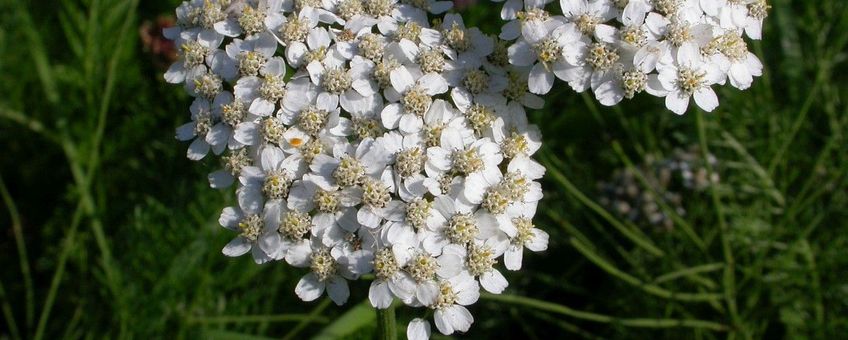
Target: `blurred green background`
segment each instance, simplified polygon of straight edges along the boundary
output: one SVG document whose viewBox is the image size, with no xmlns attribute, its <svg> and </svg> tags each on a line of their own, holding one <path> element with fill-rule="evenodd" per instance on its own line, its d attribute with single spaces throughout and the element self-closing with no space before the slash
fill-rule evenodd
<svg viewBox="0 0 848 340">
<path fill-rule="evenodd" d="M 526 255 L 523 271 L 507 274 L 511 285 L 502 297 L 485 296 L 472 309 L 476 322 L 465 338 L 840 338 L 848 334 L 848 215 L 846 134 L 848 130 L 846 47 L 848 40 L 848 1 L 772 0 L 763 41 L 749 45 L 767 67 L 749 91 L 720 88 L 721 107 L 714 113 L 677 116 L 665 110 L 661 99 L 640 98 L 613 108 L 601 108 L 590 96 L 574 94 L 561 83 L 547 99 L 546 109 L 530 113 L 545 135 L 545 145 L 538 157 L 549 169 L 543 183 L 546 193 L 535 222 L 552 235 L 547 252 Z M 158 37 L 158 16 L 172 14 L 179 0 L 0 0 L 0 231 L 1 338 L 368 338 L 375 333 L 374 311 L 367 306 L 367 282 L 355 283 L 349 304 L 339 308 L 325 300 L 303 304 L 292 292 L 303 271 L 278 264 L 256 266 L 249 257 L 225 258 L 219 251 L 231 236 L 215 222 L 221 208 L 235 201 L 232 192 L 209 189 L 205 175 L 219 165 L 211 160 L 197 164 L 185 159 L 186 145 L 174 140 L 174 128 L 188 120 L 190 97 L 162 80 L 168 49 Z M 468 23 L 497 33 L 496 8 L 487 4 L 463 8 Z M 422 310 L 399 309 L 400 330 Z M 684 172 L 673 170 L 685 162 L 699 185 L 688 187 Z"/>
</svg>

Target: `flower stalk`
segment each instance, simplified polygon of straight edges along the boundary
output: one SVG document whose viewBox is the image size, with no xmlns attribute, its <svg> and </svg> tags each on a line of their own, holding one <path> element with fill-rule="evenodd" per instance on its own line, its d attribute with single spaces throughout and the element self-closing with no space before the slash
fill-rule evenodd
<svg viewBox="0 0 848 340">
<path fill-rule="evenodd" d="M 378 327 L 378 340 L 396 340 L 397 338 L 396 320 L 395 309 L 396 309 L 394 303 L 387 308 L 383 309 L 376 308 Z"/>
</svg>

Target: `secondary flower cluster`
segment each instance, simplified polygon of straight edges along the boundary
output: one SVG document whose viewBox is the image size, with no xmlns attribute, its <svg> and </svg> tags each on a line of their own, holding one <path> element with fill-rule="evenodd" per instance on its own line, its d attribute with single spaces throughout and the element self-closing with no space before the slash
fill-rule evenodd
<svg viewBox="0 0 848 340">
<path fill-rule="evenodd" d="M 491 293 L 500 294 L 508 285 L 497 264 L 501 258 L 507 270 L 520 270 L 524 248 L 537 252 L 547 248 L 548 235 L 531 222 L 543 193 L 538 182 L 546 169 L 530 158 L 541 146 L 539 129 L 528 123 L 524 107 L 541 108 L 543 100 L 527 92 L 526 73 L 509 67 L 506 46 L 474 28 L 467 28 L 458 14 L 445 14 L 452 2 L 427 0 L 260 0 L 256 1 L 190 0 L 177 8 L 177 26 L 164 32 L 180 48 L 180 58 L 164 75 L 169 83 L 182 84 L 195 99 L 190 108 L 191 121 L 177 129 L 177 139 L 191 142 L 186 155 L 196 161 L 213 154 L 221 156 L 223 168 L 208 175 L 212 188 L 236 187 L 238 206 L 224 208 L 218 222 L 236 235 L 222 250 L 227 257 L 249 254 L 258 263 L 279 261 L 310 270 L 294 288 L 304 302 L 318 299 L 324 292 L 340 306 L 349 299 L 348 279 L 373 278 L 368 296 L 375 308 L 387 308 L 396 299 L 410 306 L 432 309 L 436 328 L 445 335 L 468 330 L 474 319 L 465 307 L 478 301 L 480 287 Z M 408 337 L 419 339 L 430 336 L 430 323 L 416 318 L 408 326 Z"/>
<path fill-rule="evenodd" d="M 506 0 L 500 16 L 507 21 L 498 37 L 507 43 L 509 63 L 529 70 L 528 82 L 531 93 L 545 94 L 552 88 L 555 77 L 565 81 L 574 91 L 583 92 L 590 89 L 601 104 L 611 106 L 642 92 L 664 98 L 668 109 L 678 114 L 686 113 L 691 96 L 704 111 L 711 111 L 718 106 L 718 98 L 711 85 L 729 83 L 743 91 L 752 85 L 753 77 L 762 75 L 762 63 L 749 51 L 743 35 L 760 40 L 763 20 L 769 7 L 766 0 L 560 0 L 561 15 L 551 14 L 545 9 L 552 0 Z"/>
<path fill-rule="evenodd" d="M 707 161 L 714 168 L 718 167 L 718 159 L 711 155 L 705 160 L 697 146 L 692 146 L 687 149 L 676 149 L 670 157 L 661 158 L 651 155 L 646 156 L 644 162 L 634 171 L 627 168 L 617 169 L 609 180 L 598 184 L 599 202 L 608 209 L 640 226 L 653 226 L 660 230 L 670 231 L 674 226 L 674 220 L 661 208 L 661 203 L 665 204 L 677 214 L 682 216 L 687 213 L 682 204 L 689 196 L 706 190 L 711 186 L 719 184 L 720 179 L 717 173 L 708 176 Z M 644 177 L 648 187 L 644 187 L 636 175 Z"/>
</svg>

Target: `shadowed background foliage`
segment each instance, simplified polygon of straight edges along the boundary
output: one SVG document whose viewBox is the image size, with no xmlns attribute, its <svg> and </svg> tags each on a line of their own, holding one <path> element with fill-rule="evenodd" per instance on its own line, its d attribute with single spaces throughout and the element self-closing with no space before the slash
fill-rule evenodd
<svg viewBox="0 0 848 340">
<path fill-rule="evenodd" d="M 848 3 L 838 0 L 773 0 L 763 39 L 750 47 L 766 64 L 765 75 L 748 91 L 720 89 L 721 107 L 711 114 L 692 111 L 681 117 L 664 110 L 661 100 L 645 97 L 607 109 L 559 84 L 548 97 L 545 109 L 529 113 L 545 134 L 545 146 L 537 157 L 549 168 L 536 224 L 552 234 L 549 251 L 526 255 L 523 271 L 507 274 L 511 284 L 504 296 L 485 296 L 472 309 L 476 322 L 465 338 L 580 338 L 836 338 L 848 333 L 848 256 L 846 173 L 848 124 L 846 50 L 848 39 Z M 230 236 L 216 223 L 220 208 L 235 201 L 231 192 L 208 189 L 205 175 L 219 165 L 209 160 L 194 164 L 183 156 L 187 146 L 174 140 L 174 128 L 188 120 L 190 98 L 161 78 L 170 48 L 157 38 L 158 16 L 172 13 L 176 0 L 0 0 L 0 231 L 0 267 L 0 338 L 235 338 L 372 337 L 375 331 L 375 314 L 366 301 L 367 282 L 355 282 L 349 304 L 339 308 L 325 300 L 303 304 L 292 292 L 303 271 L 276 264 L 257 266 L 248 257 L 226 258 L 219 252 Z M 496 6 L 469 3 L 462 10 L 467 23 L 497 33 Z M 399 309 L 401 326 L 422 310 Z M 699 185 L 687 186 L 689 173 Z M 684 162 L 690 171 L 677 171 Z"/>
</svg>

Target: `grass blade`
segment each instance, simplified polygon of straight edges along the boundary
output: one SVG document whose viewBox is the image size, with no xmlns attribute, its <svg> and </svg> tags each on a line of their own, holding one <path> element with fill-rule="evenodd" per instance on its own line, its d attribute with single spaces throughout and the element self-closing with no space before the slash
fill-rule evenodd
<svg viewBox="0 0 848 340">
<path fill-rule="evenodd" d="M 674 300 L 690 302 L 706 302 L 720 300 L 722 295 L 713 293 L 680 293 L 667 290 L 654 284 L 646 283 L 633 276 L 622 271 L 614 266 L 581 242 L 575 238 L 571 238 L 570 243 L 584 256 L 606 272 L 627 283 L 637 287 L 650 294 L 664 298 Z"/>
<path fill-rule="evenodd" d="M 654 328 L 698 328 L 716 331 L 728 331 L 727 326 L 714 322 L 710 321 L 686 319 L 663 319 L 641 318 L 621 318 L 595 313 L 576 310 L 560 304 L 518 296 L 505 294 L 501 295 L 486 294 L 481 294 L 481 298 L 488 300 L 513 304 L 564 315 L 584 320 L 595 322 L 617 324 L 629 327 Z"/>
<path fill-rule="evenodd" d="M 337 339 L 352 335 L 361 328 L 373 325 L 376 321 L 376 313 L 368 300 L 365 300 L 352 308 L 322 330 L 319 334 L 312 338 L 314 340 L 324 340 Z"/>
</svg>

